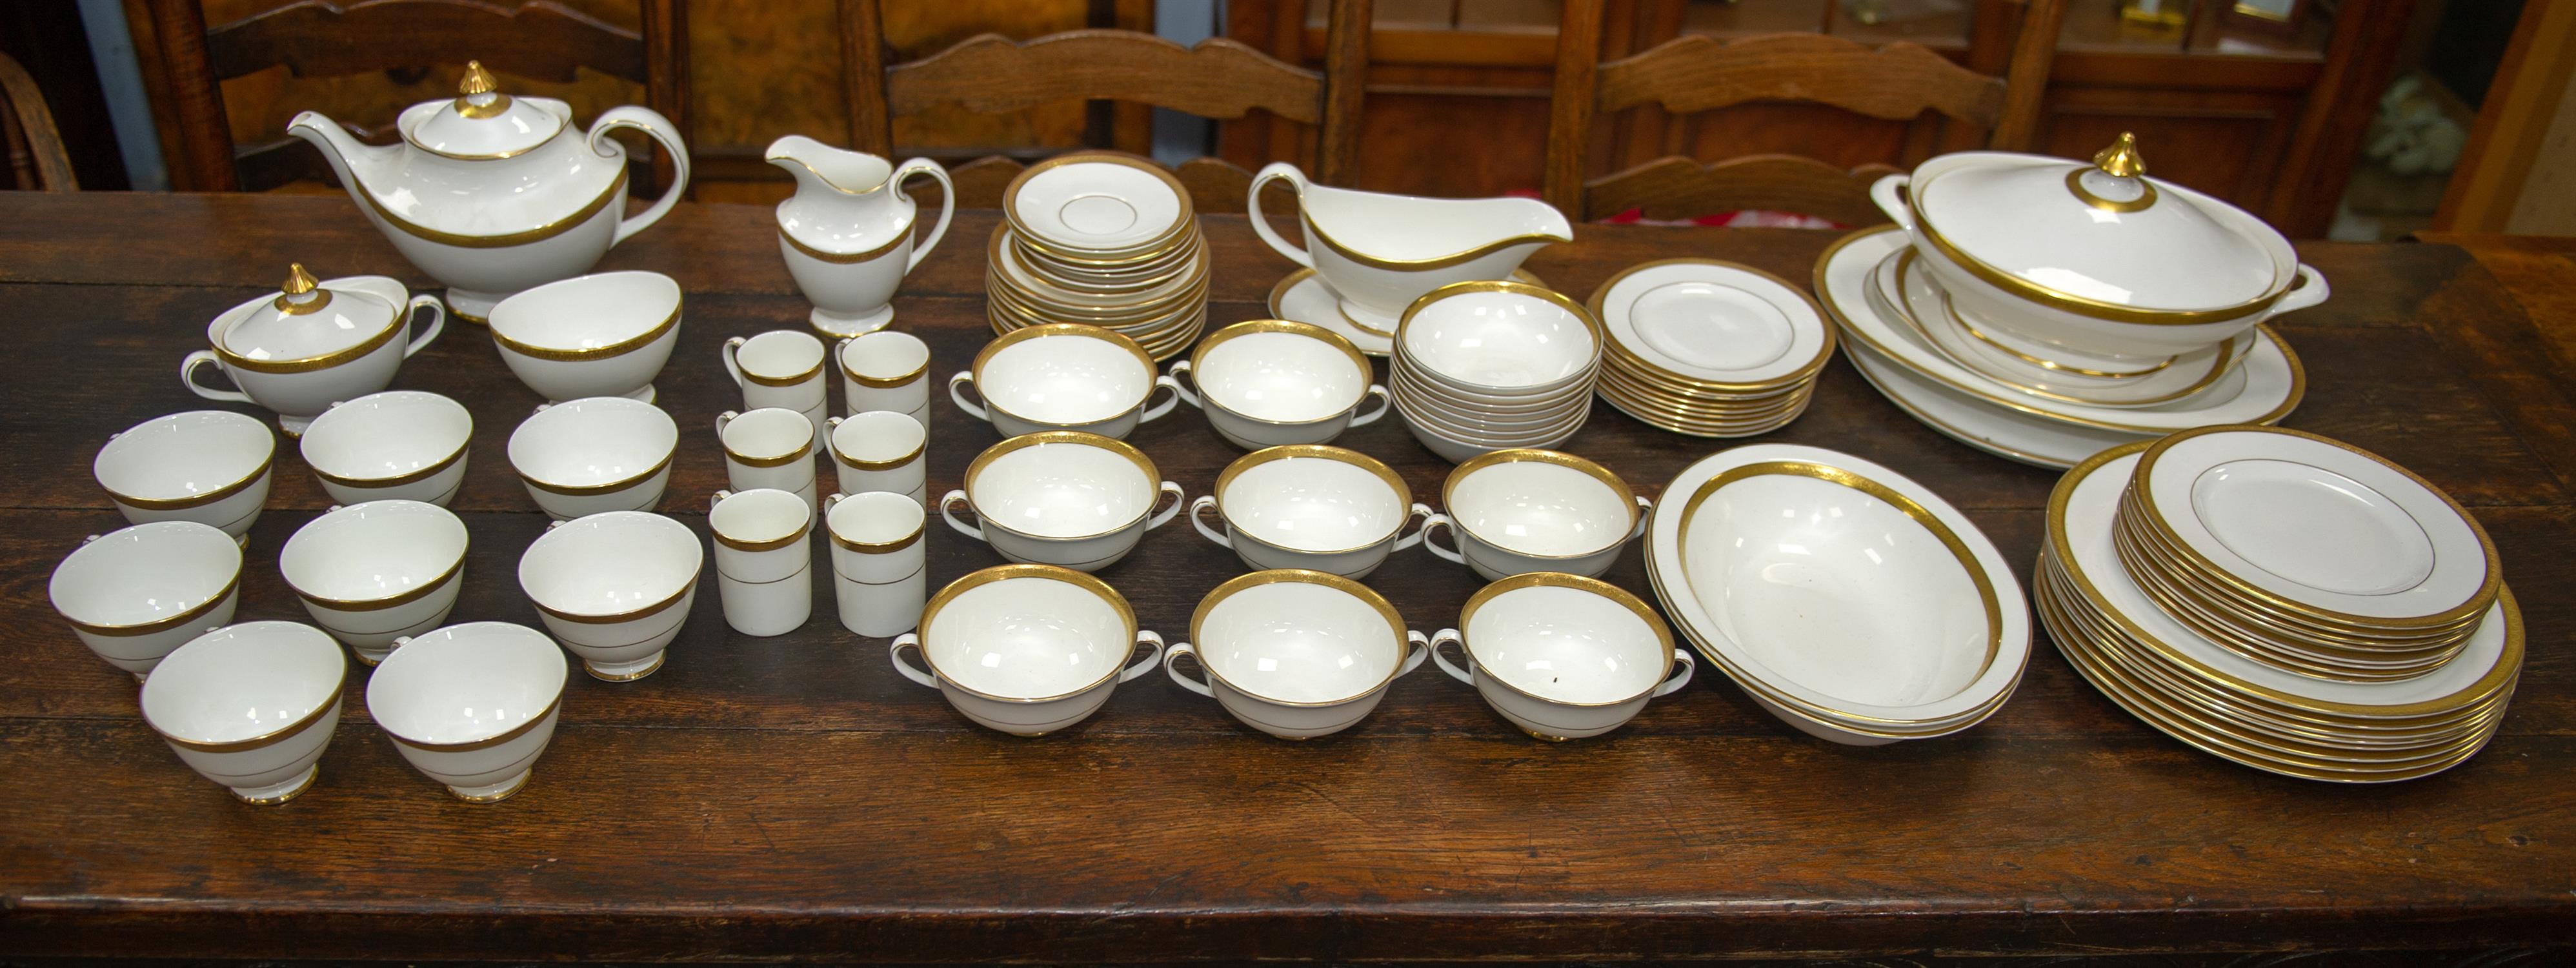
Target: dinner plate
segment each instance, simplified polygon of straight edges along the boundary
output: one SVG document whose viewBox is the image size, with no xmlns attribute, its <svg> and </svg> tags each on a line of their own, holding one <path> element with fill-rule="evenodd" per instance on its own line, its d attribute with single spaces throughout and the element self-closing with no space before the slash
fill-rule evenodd
<svg viewBox="0 0 2576 968">
<path fill-rule="evenodd" d="M 2250 330 L 2234 339 L 2173 357 L 2150 370 L 2121 374 L 2082 370 L 2079 364 L 2060 364 L 2003 343 L 1960 317 L 1936 279 L 1916 262 L 1916 252 L 1908 246 L 1872 269 L 1883 296 L 1898 299 L 1918 329 L 1942 355 L 2003 387 L 2049 400 L 2075 404 L 2130 408 L 2178 400 L 2211 386 L 2252 351 L 2257 335 Z"/>
<path fill-rule="evenodd" d="M 1682 385 L 1717 390 L 1760 390 L 1813 375 L 1829 359 L 1834 343 L 1831 328 L 1812 299 L 1784 280 L 1742 265 L 1707 259 L 1668 259 L 1630 267 L 1607 280 L 1588 301 L 1612 345 L 1646 367 Z"/>
</svg>

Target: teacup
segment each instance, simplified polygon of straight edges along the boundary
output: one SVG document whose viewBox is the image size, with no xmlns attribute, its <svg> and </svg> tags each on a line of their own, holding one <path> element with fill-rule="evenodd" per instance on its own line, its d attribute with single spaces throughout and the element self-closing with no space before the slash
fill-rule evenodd
<svg viewBox="0 0 2576 968">
<path fill-rule="evenodd" d="M 882 491 L 829 496 L 824 500 L 835 578 L 836 600 L 842 625 L 856 635 L 883 636 L 914 630 L 926 601 L 925 511 L 919 502 L 903 495 Z"/>
<path fill-rule="evenodd" d="M 1053 565 L 1087 572 L 1106 567 L 1123 558 L 1145 534 L 1169 521 L 1187 501 L 1179 485 L 1159 479 L 1155 466 L 1141 451 L 1121 441 L 1076 431 L 1052 431 L 1012 437 L 987 449 L 971 462 L 964 476 L 965 487 L 945 494 L 939 512 L 956 531 L 985 542 L 1013 562 Z M 962 502 L 977 515 L 981 527 L 964 524 L 953 511 Z M 1156 514 L 1160 494 L 1170 494 L 1172 505 Z"/>
<path fill-rule="evenodd" d="M 666 363 L 677 340 L 682 303 L 680 286 L 668 276 L 648 271 L 623 271 L 580 276 L 531 288 L 504 299 L 491 310 L 488 324 L 505 364 L 529 387 L 554 402 L 605 396 L 622 396 L 649 403 L 657 396 L 652 382 Z"/>
<path fill-rule="evenodd" d="M 728 482 L 732 490 L 775 489 L 794 493 L 807 503 L 809 510 L 817 507 L 817 478 L 812 459 L 815 447 L 813 425 L 804 414 L 784 408 L 768 407 L 741 413 L 727 411 L 718 415 L 716 425 L 726 464 Z"/>
<path fill-rule="evenodd" d="M 667 413 L 650 404 L 617 397 L 597 397 L 541 406 L 515 429 L 508 442 L 507 455 L 537 506 L 559 521 L 612 511 L 648 511 L 658 504 L 666 487 L 678 438 L 677 426 Z"/>
<path fill-rule="evenodd" d="M 1179 387 L 1169 376 L 1158 376 L 1153 360 L 1136 341 L 1113 331 L 1085 324 L 1058 323 L 1029 326 L 994 338 L 979 352 L 971 368 L 951 376 L 948 386 L 953 403 L 977 419 L 989 421 L 1006 436 L 1014 437 L 1043 431 L 1074 430 L 1122 440 L 1140 424 L 1162 417 L 1177 404 Z M 1146 406 L 1156 387 L 1169 387 L 1174 394 L 1155 407 Z M 970 383 L 985 402 L 983 407 L 967 402 L 960 388 Z"/>
<path fill-rule="evenodd" d="M 1641 533 L 1652 501 L 1634 493 L 1622 479 L 1599 464 L 1573 455 L 1538 449 L 1498 450 L 1460 463 L 1443 483 L 1443 510 L 1421 528 L 1426 537 L 1435 527 L 1450 533 L 1455 551 L 1426 540 L 1423 546 L 1440 558 L 1468 565 L 1489 581 L 1529 572 L 1559 572 L 1595 578 L 1613 566 L 1628 541 Z"/>
<path fill-rule="evenodd" d="M 746 636 L 765 637 L 780 635 L 802 626 L 811 615 L 812 597 L 810 536 L 816 512 L 805 496 L 767 488 L 735 492 L 719 490 L 712 497 L 708 525 L 713 534 L 722 610 L 729 626 Z"/>
<path fill-rule="evenodd" d="M 1439 199 L 1362 191 L 1311 184 L 1297 167 L 1280 161 L 1262 168 L 1251 181 L 1247 201 L 1251 225 L 1262 240 L 1286 258 L 1313 269 L 1338 299 L 1340 311 L 1354 322 L 1382 331 L 1393 331 L 1397 314 L 1426 291 L 1458 281 L 1506 279 L 1537 247 L 1572 240 L 1570 222 L 1551 205 L 1533 198 Z M 1298 220 L 1306 245 L 1300 249 L 1277 236 L 1262 213 L 1261 191 L 1271 180 L 1285 180 L 1298 193 Z"/>
<path fill-rule="evenodd" d="M 1250 727 L 1283 739 L 1302 740 L 1346 730 L 1373 711 L 1391 682 L 1419 667 L 1429 653 L 1429 639 L 1407 628 L 1387 600 L 1355 582 L 1311 570 L 1272 570 L 1242 575 L 1217 586 L 1200 602 L 1190 622 L 1191 641 L 1170 646 L 1162 661 L 1171 680 L 1191 691 L 1216 698 L 1231 715 Z M 1184 677 L 1174 664 L 1183 655 L 1195 656 L 1204 673 L 1204 682 Z"/>
<path fill-rule="evenodd" d="M 218 528 L 190 521 L 165 521 L 138 525 L 86 538 L 53 572 L 47 589 L 53 609 L 70 623 L 79 639 L 101 658 L 141 680 L 172 650 L 201 634 L 230 622 L 237 608 L 243 556 L 240 545 Z"/>
<path fill-rule="evenodd" d="M 270 491 L 275 435 L 262 421 L 240 414 L 222 411 L 190 411 L 154 418 L 113 436 L 94 459 L 94 476 L 129 522 L 137 524 L 170 520 L 192 521 L 217 527 L 241 542 L 255 522 Z"/>
<path fill-rule="evenodd" d="M 213 349 L 193 351 L 182 360 L 181 380 L 192 392 L 209 400 L 247 402 L 277 412 L 282 429 L 291 436 L 301 434 L 315 417 L 335 403 L 386 389 L 403 363 L 436 339 L 443 329 L 447 310 L 433 294 L 412 295 L 399 280 L 382 276 L 345 277 L 324 281 L 318 289 L 298 264 L 296 270 L 305 290 L 291 295 L 263 295 L 230 308 L 211 322 L 207 334 Z M 373 334 L 336 350 L 297 358 L 274 358 L 264 353 L 239 351 L 237 328 L 261 312 L 307 314 L 330 323 L 304 323 L 326 333 L 369 332 Z M 206 363 L 215 363 L 240 390 L 213 390 L 196 382 L 192 372 Z M 415 312 L 423 308 L 431 310 L 430 322 L 418 336 L 407 338 Z M 290 305 L 290 300 L 306 300 L 307 308 Z"/>
<path fill-rule="evenodd" d="M 954 581 L 927 602 L 916 633 L 902 634 L 889 645 L 896 671 L 918 684 L 940 690 L 953 706 L 979 725 L 1020 736 L 1037 736 L 1076 725 L 1103 705 L 1118 684 L 1150 673 L 1160 661 L 1164 642 L 1155 632 L 1139 630 L 1127 600 L 1094 576 L 1046 565 L 1017 564 L 985 568 Z M 927 671 L 903 661 L 907 646 L 920 651 Z M 1140 646 L 1151 653 L 1129 664 L 1126 659 Z"/>
<path fill-rule="evenodd" d="M 853 414 L 881 410 L 905 413 L 926 424 L 928 420 L 929 388 L 927 373 L 930 363 L 930 349 L 917 337 L 905 332 L 880 330 L 839 342 L 836 353 L 845 391 L 845 412 Z"/>
<path fill-rule="evenodd" d="M 1319 445 L 1271 447 L 1236 459 L 1220 473 L 1213 493 L 1191 502 L 1190 522 L 1207 539 L 1233 550 L 1250 569 L 1309 569 L 1351 579 L 1364 578 L 1378 568 L 1389 554 L 1423 541 L 1422 529 L 1405 536 L 1405 524 L 1416 515 L 1431 518 L 1431 508 L 1413 502 L 1405 480 L 1382 462 L 1347 449 Z M 1221 533 L 1208 527 L 1201 513 L 1216 508 L 1226 529 Z"/>
<path fill-rule="evenodd" d="M 775 330 L 748 337 L 731 337 L 720 348 L 720 360 L 743 396 L 746 409 L 783 408 L 805 414 L 812 424 L 811 439 L 816 450 L 824 446 L 823 420 L 829 415 L 826 373 L 828 351 L 822 341 L 811 333 L 794 330 Z"/>
<path fill-rule="evenodd" d="M 449 626 L 403 639 L 370 676 L 365 695 L 368 711 L 405 759 L 460 800 L 473 803 L 494 803 L 522 791 L 555 730 L 570 671 L 562 651 L 551 638 L 526 626 L 500 622 L 476 622 Z"/>
<path fill-rule="evenodd" d="M 621 682 L 643 678 L 660 668 L 692 605 L 705 553 L 696 536 L 680 522 L 649 512 L 617 511 L 554 523 L 524 553 L 519 566 L 519 584 L 538 609 L 548 630 L 582 661 L 586 672 L 604 681 Z"/>
<path fill-rule="evenodd" d="M 312 421 L 300 441 L 301 455 L 332 500 L 347 505 L 387 499 L 413 500 L 446 506 L 462 487 L 473 425 L 469 411 L 456 401 L 434 393 L 401 390 L 377 393 L 336 404 Z"/>
<path fill-rule="evenodd" d="M 1372 423 L 1384 416 L 1391 404 L 1385 387 L 1369 382 L 1374 366 L 1348 339 L 1321 327 L 1284 320 L 1254 320 L 1228 326 L 1204 337 L 1190 358 L 1173 364 L 1170 375 L 1182 400 L 1204 411 L 1213 429 L 1227 441 L 1250 451 L 1273 446 L 1328 443 L 1347 429 Z M 1376 397 L 1381 405 L 1364 416 L 1355 416 L 1363 401 Z M 1187 373 L 1199 392 L 1176 384 Z"/>
<path fill-rule="evenodd" d="M 1463 607 L 1457 628 L 1441 630 L 1432 637 L 1433 658 L 1449 676 L 1474 686 L 1498 714 L 1534 737 L 1552 741 L 1598 736 L 1628 722 L 1652 699 L 1686 686 L 1696 663 L 1691 653 L 1676 646 L 1669 629 L 1650 607 L 1626 591 L 1591 578 L 1539 571 L 1510 577 L 1481 588 Z M 1463 669 L 1438 650 L 1445 644 L 1458 645 L 1469 661 Z"/>
<path fill-rule="evenodd" d="M 141 717 L 193 771 L 225 787 L 242 802 L 260 805 L 285 803 L 309 789 L 318 773 L 318 761 L 339 720 L 348 665 L 339 645 L 319 629 L 293 622 L 259 621 L 223 627 L 198 636 L 167 655 L 141 687 Z"/>
<path fill-rule="evenodd" d="M 845 418 L 831 418 L 829 439 L 840 491 L 849 495 L 880 490 L 906 495 L 919 504 L 925 499 L 926 481 L 925 464 L 926 428 L 910 415 L 888 411 L 867 411 Z"/>
<path fill-rule="evenodd" d="M 379 663 L 399 638 L 427 631 L 444 622 L 458 598 L 469 537 L 463 522 L 444 508 L 420 502 L 396 500 L 337 507 L 303 526 L 283 545 L 278 568 L 316 624 L 350 646 L 364 664 Z"/>
</svg>

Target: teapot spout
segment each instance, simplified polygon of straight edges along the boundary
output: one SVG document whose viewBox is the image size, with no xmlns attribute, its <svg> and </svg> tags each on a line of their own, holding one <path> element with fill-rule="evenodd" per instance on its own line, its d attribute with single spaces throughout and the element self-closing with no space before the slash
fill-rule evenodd
<svg viewBox="0 0 2576 968">
<path fill-rule="evenodd" d="M 894 168 L 886 159 L 862 152 L 836 148 L 804 135 L 787 135 L 771 143 L 765 153 L 765 160 L 789 172 L 799 182 L 799 195 L 827 192 L 853 196 L 869 194 L 884 186 Z"/>
<path fill-rule="evenodd" d="M 306 111 L 297 115 L 289 124 L 287 133 L 311 143 L 322 152 L 343 185 L 354 196 L 365 190 L 362 185 L 379 180 L 378 174 L 402 149 L 398 146 L 372 146 L 360 141 L 343 126 L 316 112 Z"/>
</svg>

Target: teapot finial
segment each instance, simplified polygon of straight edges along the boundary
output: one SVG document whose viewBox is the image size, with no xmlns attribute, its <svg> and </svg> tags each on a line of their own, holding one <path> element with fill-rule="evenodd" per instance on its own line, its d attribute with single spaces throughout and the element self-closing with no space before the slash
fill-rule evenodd
<svg viewBox="0 0 2576 968">
<path fill-rule="evenodd" d="M 476 60 L 469 60 L 464 76 L 460 83 L 459 94 L 466 95 L 486 94 L 494 92 L 497 86 L 495 77 Z"/>
<path fill-rule="evenodd" d="M 455 102 L 456 111 L 464 117 L 477 120 L 501 116 L 510 107 L 511 99 L 498 91 L 496 78 L 477 61 L 470 60 L 459 86 L 460 93 Z"/>
<path fill-rule="evenodd" d="M 299 315 L 317 311 L 329 302 L 329 293 L 320 289 L 318 281 L 299 263 L 290 263 L 290 278 L 281 286 L 281 295 L 272 303 L 279 312 L 291 315 Z"/>
<path fill-rule="evenodd" d="M 2127 178 L 2140 176 L 2146 174 L 2146 165 L 2138 151 L 2133 133 L 2123 131 L 2112 145 L 2095 154 L 2092 160 L 2095 166 L 2102 171 L 2113 176 Z"/>
</svg>

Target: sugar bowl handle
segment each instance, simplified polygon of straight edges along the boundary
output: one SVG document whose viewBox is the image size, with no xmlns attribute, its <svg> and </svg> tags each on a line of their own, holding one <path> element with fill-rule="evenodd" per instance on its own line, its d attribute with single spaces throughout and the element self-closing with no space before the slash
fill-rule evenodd
<svg viewBox="0 0 2576 968">
<path fill-rule="evenodd" d="M 215 353 L 209 350 L 199 350 L 187 354 L 183 359 L 180 374 L 183 382 L 192 392 L 205 399 L 228 402 L 253 402 L 247 394 L 237 391 L 224 391 L 206 387 L 193 379 L 193 372 L 202 365 L 212 363 L 221 368 L 220 360 Z"/>
</svg>

